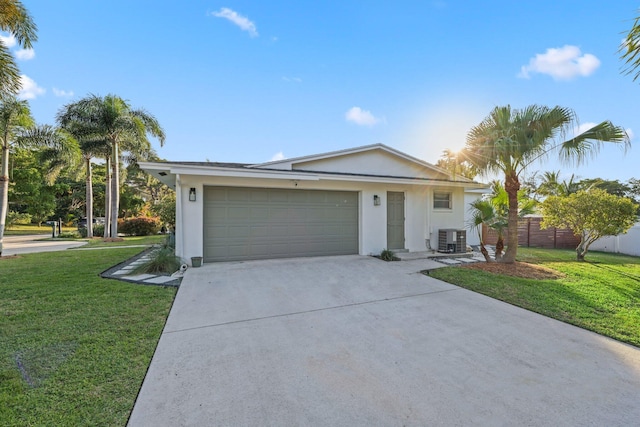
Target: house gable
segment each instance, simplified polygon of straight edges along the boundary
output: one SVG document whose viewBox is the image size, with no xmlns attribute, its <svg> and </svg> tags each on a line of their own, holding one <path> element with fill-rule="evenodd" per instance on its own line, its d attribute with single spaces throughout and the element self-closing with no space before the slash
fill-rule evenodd
<svg viewBox="0 0 640 427">
<path fill-rule="evenodd" d="M 380 144 L 328 153 L 260 164 L 251 166 L 251 168 L 333 173 L 412 178 L 447 180 L 452 178 L 447 172 L 432 165 Z"/>
</svg>

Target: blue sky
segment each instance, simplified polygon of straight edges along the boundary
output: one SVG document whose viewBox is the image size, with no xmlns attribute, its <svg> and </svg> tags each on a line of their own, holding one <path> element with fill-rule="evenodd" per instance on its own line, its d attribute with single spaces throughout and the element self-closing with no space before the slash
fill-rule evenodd
<svg viewBox="0 0 640 427">
<path fill-rule="evenodd" d="M 40 30 L 33 52 L 23 52 L 14 47 L 24 79 L 24 92 L 37 122 L 52 123 L 59 108 L 88 94 L 116 94 L 157 116 L 168 136 L 165 147 L 156 146 L 159 156 L 169 160 L 219 161 L 259 163 L 281 157 L 296 157 L 380 142 L 430 162 L 436 162 L 445 148 L 460 149 L 469 130 L 500 104 L 519 108 L 533 104 L 574 108 L 583 125 L 608 119 L 630 131 L 633 148 L 625 154 L 616 147 L 607 148 L 584 168 L 566 167 L 550 159 L 532 170 L 561 170 L 566 179 L 573 173 L 582 178 L 628 179 L 640 178 L 636 132 L 640 136 L 640 84 L 621 74 L 622 64 L 616 51 L 639 6 L 627 1 L 496 1 L 475 2 L 458 0 L 412 1 L 211 1 L 25 0 Z"/>
</svg>

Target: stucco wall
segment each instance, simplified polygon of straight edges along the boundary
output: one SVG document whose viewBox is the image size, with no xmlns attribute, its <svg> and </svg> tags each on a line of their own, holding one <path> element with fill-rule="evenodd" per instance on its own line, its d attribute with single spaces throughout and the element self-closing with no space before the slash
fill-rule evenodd
<svg viewBox="0 0 640 427">
<path fill-rule="evenodd" d="M 387 191 L 399 191 L 405 193 L 405 248 L 412 252 L 427 250 L 426 239 L 431 239 L 432 245 L 436 248 L 438 228 L 464 228 L 464 194 L 462 188 L 440 188 L 436 191 L 450 191 L 453 196 L 453 209 L 433 209 L 433 188 L 420 185 L 396 185 L 373 183 L 322 180 L 259 179 L 249 178 L 190 176 L 182 175 L 179 180 L 180 192 L 179 200 L 182 220 L 176 227 L 176 254 L 189 264 L 192 256 L 203 256 L 203 189 L 204 185 L 313 189 L 355 191 L 359 192 L 359 254 L 364 255 L 373 255 L 378 254 L 387 247 L 386 210 Z M 191 203 L 188 199 L 190 187 L 196 189 L 196 201 Z M 381 200 L 380 206 L 374 206 L 373 195 L 378 195 Z"/>
</svg>

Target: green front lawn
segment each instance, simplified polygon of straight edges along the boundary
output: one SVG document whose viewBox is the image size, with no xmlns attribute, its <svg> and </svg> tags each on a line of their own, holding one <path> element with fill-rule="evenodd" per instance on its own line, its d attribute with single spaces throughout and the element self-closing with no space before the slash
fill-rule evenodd
<svg viewBox="0 0 640 427">
<path fill-rule="evenodd" d="M 44 224 L 42 226 L 32 225 L 16 225 L 6 228 L 4 234 L 6 236 L 29 235 L 45 234 L 51 236 L 52 232 L 52 227 L 48 225 Z M 70 232 L 77 231 L 77 227 L 62 227 L 62 232 Z"/>
<path fill-rule="evenodd" d="M 575 250 L 551 250 L 528 248 L 518 248 L 518 261 L 542 265 L 562 273 L 563 277 L 552 280 L 536 280 L 519 278 L 460 267 L 447 267 L 429 271 L 431 276 L 462 287 L 601 334 L 640 347 L 640 258 L 615 254 L 592 252 L 587 253 L 587 262 L 582 263 L 575 261 Z"/>
<path fill-rule="evenodd" d="M 98 237 L 91 239 L 75 239 L 78 240 L 87 240 L 88 244 L 80 247 L 80 248 L 99 247 L 130 246 L 128 245 L 151 245 L 164 243 L 167 239 L 168 235 L 153 235 L 149 236 L 133 236 L 123 237 L 123 241 L 109 242 L 105 242 L 102 238 Z"/>
<path fill-rule="evenodd" d="M 142 248 L 112 248 L 92 251 L 71 250 L 0 258 L 0 424 L 4 426 L 47 425 L 125 425 L 160 335 L 176 292 L 175 288 L 139 285 L 99 278 L 98 273 L 140 252 Z"/>
</svg>

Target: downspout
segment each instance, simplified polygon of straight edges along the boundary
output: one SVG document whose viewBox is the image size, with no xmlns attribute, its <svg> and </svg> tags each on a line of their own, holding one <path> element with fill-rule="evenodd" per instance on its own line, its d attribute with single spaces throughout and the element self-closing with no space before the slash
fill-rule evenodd
<svg viewBox="0 0 640 427">
<path fill-rule="evenodd" d="M 176 210 L 175 233 L 175 255 L 182 259 L 184 258 L 183 225 L 182 216 L 183 218 L 182 209 L 182 193 L 181 178 L 178 173 L 176 176 L 176 185 L 175 189 L 176 193 Z"/>
</svg>

